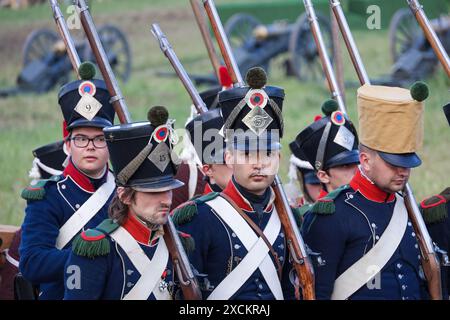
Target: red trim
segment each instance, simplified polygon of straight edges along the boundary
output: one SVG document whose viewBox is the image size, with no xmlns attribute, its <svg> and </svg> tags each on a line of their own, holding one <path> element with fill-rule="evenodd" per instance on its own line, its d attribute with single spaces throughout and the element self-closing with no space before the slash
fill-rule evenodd
<svg viewBox="0 0 450 320">
<path fill-rule="evenodd" d="M 123 226 L 133 237 L 135 240 L 139 242 L 147 245 L 150 243 L 151 231 L 150 229 L 145 226 L 142 222 L 138 221 L 138 220 L 133 214 L 129 212 L 126 220 Z"/>
<path fill-rule="evenodd" d="M 65 177 L 69 176 L 82 188 L 90 192 L 94 192 L 95 190 L 94 186 L 91 183 L 88 177 L 76 168 L 72 161 L 70 160 L 68 165 L 63 172 L 63 174 Z"/>
<path fill-rule="evenodd" d="M 203 195 L 204 195 L 214 192 L 210 185 L 208 184 L 210 183 L 206 183 L 204 188 Z"/>
<path fill-rule="evenodd" d="M 395 197 L 395 193 L 387 193 L 378 188 L 375 184 L 372 183 L 366 178 L 362 175 L 360 170 L 357 170 L 356 174 L 355 174 L 350 183 L 351 188 L 355 190 L 360 192 L 363 196 L 372 201 L 377 202 L 389 202 L 394 201 Z"/>
<path fill-rule="evenodd" d="M 320 193 L 317 199 L 318 200 L 323 198 L 328 195 L 328 192 L 326 191 L 327 190 L 321 189 Z"/>
<path fill-rule="evenodd" d="M 178 234 L 183 238 L 191 238 L 192 236 L 190 234 L 178 231 Z"/>
<path fill-rule="evenodd" d="M 436 197 L 440 199 L 438 202 L 427 205 L 426 206 L 425 201 L 429 199 L 429 198 L 423 200 L 420 204 L 420 206 L 424 209 L 426 209 L 434 207 L 444 203 L 446 203 L 446 199 L 441 195 L 436 195 L 433 197 Z"/>
<path fill-rule="evenodd" d="M 254 210 L 249 203 L 244 197 L 237 189 L 233 182 L 233 179 L 231 179 L 228 184 L 226 188 L 222 191 L 224 193 L 232 199 L 242 210 L 249 211 L 253 212 Z M 271 211 L 273 207 L 274 197 L 272 197 L 272 198 L 269 202 L 264 210 L 265 212 L 269 212 Z"/>
<path fill-rule="evenodd" d="M 238 190 L 231 179 L 226 187 L 223 191 L 223 193 L 230 197 L 240 208 L 246 211 L 254 211 L 253 209 Z"/>
<path fill-rule="evenodd" d="M 105 238 L 105 234 L 103 234 L 96 236 L 87 236 L 84 231 L 81 233 L 81 237 L 83 240 L 90 241 L 97 241 Z"/>
</svg>

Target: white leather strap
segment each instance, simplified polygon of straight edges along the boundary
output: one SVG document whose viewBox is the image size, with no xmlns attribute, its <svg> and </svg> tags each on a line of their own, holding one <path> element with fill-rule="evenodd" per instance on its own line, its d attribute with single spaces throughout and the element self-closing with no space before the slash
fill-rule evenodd
<svg viewBox="0 0 450 320">
<path fill-rule="evenodd" d="M 56 240 L 56 248 L 61 249 L 65 247 L 72 239 L 98 212 L 105 204 L 115 189 L 115 183 L 113 173 L 108 172 L 107 180 L 77 211 L 73 213 L 73 214 L 59 230 L 59 234 Z"/>
<path fill-rule="evenodd" d="M 227 200 L 220 196 L 207 203 L 233 231 L 241 241 L 248 251 L 247 255 L 244 258 L 232 272 L 224 279 L 220 283 L 209 296 L 207 300 L 227 300 L 246 282 L 255 271 L 258 266 L 267 284 L 277 300 L 283 300 L 283 295 L 281 286 L 275 266 L 269 254 L 269 249 L 263 239 L 257 236 L 248 224 Z M 281 230 L 281 223 L 275 208 L 267 225 L 263 232 L 271 244 L 275 242 Z"/>
<path fill-rule="evenodd" d="M 334 284 L 334 289 L 331 298 L 333 300 L 344 300 L 348 298 L 374 277 L 386 264 L 392 256 L 398 247 L 402 239 L 406 229 L 408 220 L 408 214 L 404 203 L 404 199 L 400 196 L 396 194 L 396 201 L 391 219 L 387 227 L 379 240 L 372 249 L 364 255 L 361 259 L 356 262 L 337 278 Z"/>
<path fill-rule="evenodd" d="M 124 251 L 141 276 L 138 281 L 133 287 L 121 300 L 147 300 L 152 292 L 157 300 L 170 300 L 171 298 L 167 289 L 162 291 L 158 289 L 161 280 L 161 276 L 165 270 L 169 257 L 169 253 L 166 245 L 162 237 L 159 240 L 153 259 L 150 260 L 138 243 L 124 227 L 120 227 L 110 235 L 119 245 Z"/>
<path fill-rule="evenodd" d="M 191 199 L 195 194 L 196 187 L 197 185 L 198 171 L 197 166 L 196 164 L 192 162 L 188 162 L 189 170 L 188 192 L 188 199 Z"/>
</svg>

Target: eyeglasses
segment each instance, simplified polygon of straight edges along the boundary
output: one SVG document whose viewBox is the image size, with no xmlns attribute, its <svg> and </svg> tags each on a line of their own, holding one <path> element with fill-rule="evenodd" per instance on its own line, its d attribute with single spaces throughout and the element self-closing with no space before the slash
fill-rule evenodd
<svg viewBox="0 0 450 320">
<path fill-rule="evenodd" d="M 104 136 L 97 136 L 93 138 L 90 138 L 86 136 L 81 135 L 77 135 L 69 139 L 73 141 L 75 146 L 79 148 L 84 148 L 88 146 L 90 141 L 92 141 L 94 147 L 99 148 L 105 148 L 107 145 L 106 140 Z"/>
</svg>

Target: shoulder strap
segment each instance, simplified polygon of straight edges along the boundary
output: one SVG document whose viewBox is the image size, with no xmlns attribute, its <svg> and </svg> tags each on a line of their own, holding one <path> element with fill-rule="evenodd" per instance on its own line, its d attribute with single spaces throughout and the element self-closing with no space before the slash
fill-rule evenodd
<svg viewBox="0 0 450 320">
<path fill-rule="evenodd" d="M 227 195 L 221 192 L 221 196 L 229 202 L 233 207 L 250 226 L 263 240 L 269 248 L 270 252 L 274 259 L 277 265 L 277 271 L 280 281 L 282 277 L 282 267 L 277 254 L 267 238 L 263 232 L 259 227 L 248 215 L 244 213 L 240 207 Z"/>
</svg>

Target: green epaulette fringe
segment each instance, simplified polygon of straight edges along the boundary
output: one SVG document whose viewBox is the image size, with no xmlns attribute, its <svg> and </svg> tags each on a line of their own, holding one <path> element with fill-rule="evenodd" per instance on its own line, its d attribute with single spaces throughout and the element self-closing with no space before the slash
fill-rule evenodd
<svg viewBox="0 0 450 320">
<path fill-rule="evenodd" d="M 194 251 L 195 249 L 195 241 L 191 235 L 180 231 L 178 231 L 178 234 L 184 249 L 187 252 L 185 253 L 190 253 Z"/>
<path fill-rule="evenodd" d="M 34 182 L 27 187 L 23 189 L 21 193 L 21 197 L 26 200 L 41 200 L 44 198 L 45 194 L 45 185 L 50 181 L 56 182 L 60 180 L 60 176 L 52 176 L 51 178 L 47 179 L 38 180 Z"/>
<path fill-rule="evenodd" d="M 120 226 L 111 219 L 106 219 L 95 228 L 93 229 L 89 229 L 80 233 L 74 240 L 72 243 L 72 249 L 75 254 L 92 259 L 96 257 L 106 255 L 110 253 L 110 243 L 106 236 L 110 234 L 116 230 Z"/>
<path fill-rule="evenodd" d="M 305 213 L 311 209 L 312 205 L 310 204 L 305 204 L 300 207 L 291 208 L 295 218 L 298 228 L 301 228 L 303 221 L 303 217 Z"/>
<path fill-rule="evenodd" d="M 336 189 L 328 194 L 324 197 L 318 200 L 313 204 L 311 208 L 311 212 L 318 214 L 324 214 L 322 215 L 333 214 L 335 211 L 335 205 L 334 200 L 338 197 L 341 192 L 349 188 L 349 185 L 345 185 Z"/>
<path fill-rule="evenodd" d="M 172 215 L 172 219 L 175 225 L 178 226 L 183 225 L 191 221 L 192 221 L 193 217 L 197 214 L 197 205 L 211 200 L 217 197 L 220 194 L 217 192 L 213 192 L 208 194 L 191 200 L 175 208 Z"/>
<path fill-rule="evenodd" d="M 448 218 L 448 203 L 450 200 L 450 188 L 447 188 L 439 194 L 430 197 L 422 201 L 419 206 L 425 223 L 430 224 L 442 222 Z"/>
</svg>

